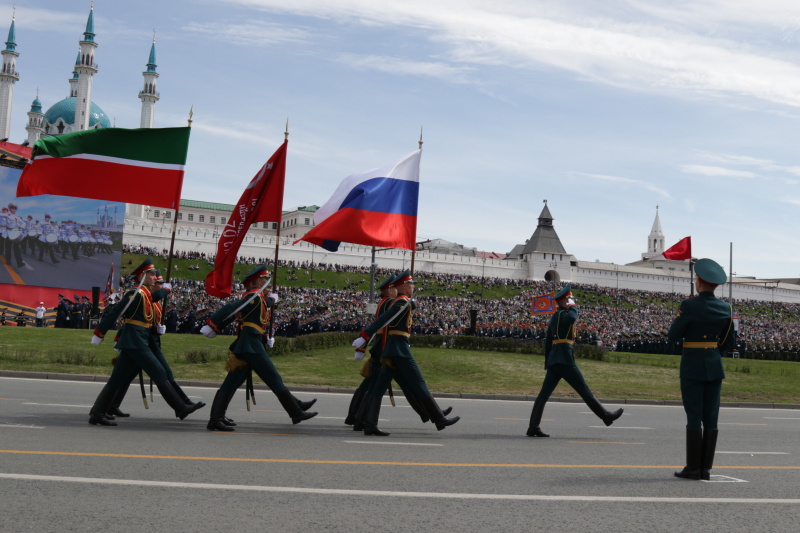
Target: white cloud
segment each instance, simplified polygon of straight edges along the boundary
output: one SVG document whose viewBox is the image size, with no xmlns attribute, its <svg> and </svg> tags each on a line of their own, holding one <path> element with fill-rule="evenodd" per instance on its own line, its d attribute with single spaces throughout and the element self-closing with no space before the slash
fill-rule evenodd
<svg viewBox="0 0 800 533">
<path fill-rule="evenodd" d="M 645 181 L 628 178 L 617 176 L 579 172 L 573 172 L 572 174 L 586 177 L 598 180 L 615 182 L 635 186 L 655 193 L 666 198 L 671 198 L 670 193 L 665 190 Z"/>
<path fill-rule="evenodd" d="M 435 78 L 454 83 L 465 83 L 469 81 L 466 75 L 475 69 L 464 67 L 456 67 L 440 62 L 417 61 L 407 60 L 401 58 L 372 55 L 343 54 L 337 59 L 342 63 L 353 68 L 365 70 L 374 70 L 394 74 L 419 76 Z"/>
<path fill-rule="evenodd" d="M 264 46 L 282 44 L 294 44 L 307 43 L 312 40 L 308 31 L 300 28 L 292 28 L 273 23 L 260 21 L 256 22 L 222 24 L 218 23 L 199 23 L 195 22 L 187 24 L 183 29 L 187 32 L 224 41 L 228 43 L 245 46 Z"/>
<path fill-rule="evenodd" d="M 758 175 L 750 171 L 736 170 L 717 166 L 703 165 L 681 165 L 680 168 L 683 172 L 691 174 L 696 174 L 714 177 L 750 178 L 758 178 Z"/>
</svg>

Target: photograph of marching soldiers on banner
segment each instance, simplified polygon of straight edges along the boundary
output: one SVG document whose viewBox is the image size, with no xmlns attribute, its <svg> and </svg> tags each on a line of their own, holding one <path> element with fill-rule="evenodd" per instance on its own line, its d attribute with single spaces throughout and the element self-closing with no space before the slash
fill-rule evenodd
<svg viewBox="0 0 800 533">
<path fill-rule="evenodd" d="M 64 288 L 86 291 L 94 287 L 106 288 L 110 272 L 117 272 L 111 281 L 111 287 L 118 287 L 124 223 L 125 204 L 98 200 L 47 195 L 21 198 L 15 196 L 21 169 L 0 166 L 0 279 L 0 284 L 4 285 Z"/>
</svg>

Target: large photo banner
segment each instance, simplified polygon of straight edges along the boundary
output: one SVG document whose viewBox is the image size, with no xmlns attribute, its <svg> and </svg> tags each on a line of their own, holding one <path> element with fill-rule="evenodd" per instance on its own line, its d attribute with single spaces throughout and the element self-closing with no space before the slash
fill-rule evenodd
<svg viewBox="0 0 800 533">
<path fill-rule="evenodd" d="M 21 169 L 0 166 L 0 308 L 11 307 L 15 310 L 34 309 L 43 302 L 48 311 L 58 306 L 61 300 L 92 302 L 92 288 L 96 287 L 94 296 L 102 303 L 103 299 L 117 290 L 119 283 L 125 204 L 98 200 L 47 195 L 16 198 L 17 183 L 21 174 Z"/>
</svg>

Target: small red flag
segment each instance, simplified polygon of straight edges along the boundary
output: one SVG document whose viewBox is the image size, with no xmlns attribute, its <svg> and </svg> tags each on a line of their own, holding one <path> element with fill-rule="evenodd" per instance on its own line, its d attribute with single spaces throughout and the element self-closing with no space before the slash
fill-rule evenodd
<svg viewBox="0 0 800 533">
<path fill-rule="evenodd" d="M 691 237 L 689 236 L 682 239 L 677 243 L 663 252 L 664 258 L 671 260 L 684 260 L 691 259 L 692 255 L 691 248 Z"/>
<path fill-rule="evenodd" d="M 227 297 L 232 294 L 232 275 L 239 248 L 246 235 L 247 231 L 253 223 L 270 221 L 279 223 L 282 218 L 282 208 L 284 189 L 287 145 L 289 141 L 285 141 L 264 165 L 250 182 L 237 203 L 219 239 L 214 269 L 207 276 L 205 282 L 206 291 L 210 296 Z"/>
<path fill-rule="evenodd" d="M 550 293 L 534 296 L 532 300 L 531 311 L 533 315 L 554 313 L 556 310 L 556 304 L 554 299 L 555 293 Z"/>
</svg>

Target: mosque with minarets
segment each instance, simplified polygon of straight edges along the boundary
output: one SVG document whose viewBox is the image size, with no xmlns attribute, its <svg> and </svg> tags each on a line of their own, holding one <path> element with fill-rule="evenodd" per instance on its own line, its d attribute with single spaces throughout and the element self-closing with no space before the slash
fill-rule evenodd
<svg viewBox="0 0 800 533">
<path fill-rule="evenodd" d="M 69 82 L 69 88 L 67 97 L 53 104 L 45 111 L 37 93 L 28 112 L 28 119 L 26 127 L 27 137 L 23 144 L 32 145 L 41 138 L 92 129 L 106 128 L 112 126 L 108 116 L 92 98 L 94 75 L 98 73 L 98 67 L 94 57 L 99 43 L 95 42 L 94 19 L 94 6 L 92 3 L 83 35 L 79 42 L 79 49 Z M 17 49 L 15 26 L 15 15 L 12 19 L 5 46 L 2 52 L 2 70 L 0 74 L 0 139 L 8 139 L 10 135 L 11 114 L 14 94 L 14 85 L 20 79 L 15 65 L 19 56 Z M 144 83 L 139 95 L 142 105 L 139 128 L 152 128 L 154 123 L 155 104 L 160 98 L 155 86 L 157 81 L 155 39 L 153 39 L 145 71 L 143 73 Z"/>
</svg>

